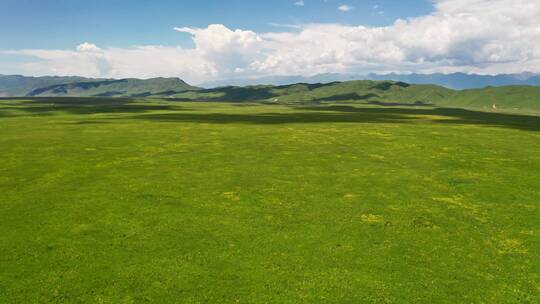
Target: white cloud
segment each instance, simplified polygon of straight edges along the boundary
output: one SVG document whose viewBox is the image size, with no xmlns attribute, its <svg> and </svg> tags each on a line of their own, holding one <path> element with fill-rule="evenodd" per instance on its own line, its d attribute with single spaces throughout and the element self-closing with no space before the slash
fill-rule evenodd
<svg viewBox="0 0 540 304">
<path fill-rule="evenodd" d="M 218 66 L 215 62 L 208 60 L 198 50 L 185 49 L 178 47 L 150 46 L 141 46 L 132 48 L 115 48 L 106 50 L 111 64 L 111 69 L 109 73 L 102 76 L 107 76 L 115 78 L 137 77 L 141 78 L 160 77 L 180 77 L 193 83 L 197 83 L 217 77 L 219 74 Z"/>
<path fill-rule="evenodd" d="M 220 54 L 242 52 L 253 49 L 262 40 L 254 31 L 246 31 L 238 29 L 233 31 L 220 24 L 213 24 L 204 29 L 187 27 L 179 28 L 177 27 L 173 29 L 177 31 L 191 34 L 196 45 L 196 49 L 204 53 L 211 53 Z"/>
<path fill-rule="evenodd" d="M 191 50 L 192 55 L 213 66 L 216 74 L 227 75 L 235 73 L 239 70 L 245 70 L 245 67 L 250 65 L 255 59 L 263 55 L 263 45 L 266 43 L 259 35 L 252 31 L 236 30 L 231 30 L 223 25 L 211 25 L 204 29 L 196 28 L 175 28 L 176 31 L 192 34 L 195 45 L 195 49 Z"/>
<path fill-rule="evenodd" d="M 102 50 L 99 48 L 94 44 L 86 42 L 83 43 L 77 46 L 77 50 L 81 52 L 98 52 Z"/>
<path fill-rule="evenodd" d="M 351 6 L 347 5 L 341 5 L 338 7 L 338 11 L 339 10 L 343 12 L 347 12 L 352 10 L 353 8 Z"/>
<path fill-rule="evenodd" d="M 89 42 L 82 43 L 74 50 L 22 50 L 0 51 L 0 55 L 17 55 L 32 56 L 33 60 L 17 64 L 16 73 L 32 75 L 56 74 L 98 77 L 134 77 L 177 76 L 195 84 L 210 80 L 231 77 L 247 77 L 277 75 L 310 75 L 330 72 L 353 73 L 386 72 L 471 72 L 487 74 L 530 71 L 540 73 L 540 2 L 531 0 L 437 0 L 433 14 L 405 20 L 399 20 L 386 27 L 347 26 L 336 24 L 308 24 L 271 33 L 258 33 L 248 30 L 232 30 L 222 25 L 211 25 L 206 28 L 175 28 L 175 30 L 192 35 L 195 48 L 153 46 L 140 46 L 129 48 L 101 48 Z M 0 71 L 5 72 L 0 65 Z"/>
<path fill-rule="evenodd" d="M 111 70 L 110 62 L 107 54 L 96 46 L 88 43 L 83 43 L 77 47 L 77 51 L 65 50 L 42 50 L 38 49 L 10 51 L 0 51 L 0 57 L 2 54 L 9 55 L 21 55 L 38 59 L 21 63 L 18 67 L 17 73 L 31 75 L 79 75 L 91 77 L 99 77 L 109 74 Z"/>
<path fill-rule="evenodd" d="M 305 4 L 304 0 L 298 0 L 300 1 L 296 1 L 294 4 L 294 5 L 299 6 L 304 6 Z"/>
</svg>

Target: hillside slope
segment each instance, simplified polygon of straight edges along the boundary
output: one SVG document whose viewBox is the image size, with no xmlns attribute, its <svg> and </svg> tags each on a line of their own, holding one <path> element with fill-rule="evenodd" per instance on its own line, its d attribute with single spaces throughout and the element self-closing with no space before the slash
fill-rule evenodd
<svg viewBox="0 0 540 304">
<path fill-rule="evenodd" d="M 132 97 L 144 97 L 160 95 L 165 96 L 191 90 L 197 90 L 197 88 L 189 85 L 179 78 L 155 78 L 146 80 L 136 79 L 106 80 L 101 81 L 68 83 L 66 84 L 60 84 L 33 90 L 27 94 L 27 96 L 38 97 Z"/>
<path fill-rule="evenodd" d="M 187 100 L 228 101 L 265 101 L 285 103 L 317 102 L 332 101 L 349 101 L 382 102 L 421 103 L 426 104 L 452 95 L 454 91 L 434 85 L 411 85 L 403 82 L 385 81 L 349 81 L 347 82 L 337 82 L 325 84 L 307 84 L 303 83 L 281 86 L 265 86 L 229 87 L 210 89 L 174 94 L 175 98 Z"/>
<path fill-rule="evenodd" d="M 271 85 L 285 85 L 293 83 L 307 83 L 311 84 L 320 83 L 341 82 L 355 80 L 370 80 L 381 81 L 388 80 L 405 82 L 411 84 L 433 84 L 453 89 L 464 89 L 483 88 L 489 86 L 530 85 L 540 85 L 540 75 L 531 73 L 509 74 L 485 75 L 458 73 L 444 74 L 440 73 L 424 74 L 398 74 L 394 73 L 386 74 L 350 74 L 326 73 L 308 77 L 298 76 L 272 76 L 257 78 L 250 78 L 246 79 L 238 78 L 218 80 L 200 84 L 205 88 L 213 88 L 226 86 Z"/>
<path fill-rule="evenodd" d="M 490 87 L 482 89 L 474 89 L 461 91 L 448 89 L 437 85 L 413 85 L 402 82 L 390 81 L 349 81 L 324 84 L 298 84 L 282 86 L 265 86 L 231 87 L 185 92 L 173 96 L 182 100 L 223 101 L 241 102 L 246 101 L 261 101 L 283 103 L 341 102 L 349 102 L 371 104 L 396 105 L 432 105 L 439 106 L 483 109 L 491 108 L 495 105 L 498 109 L 513 110 L 525 110 L 540 111 L 540 87 L 532 86 L 518 86 Z"/>
<path fill-rule="evenodd" d="M 438 100 L 435 104 L 442 106 L 462 107 L 471 108 L 491 108 L 494 106 L 499 109 L 516 110 L 531 110 L 540 111 L 540 87 L 534 86 L 507 86 L 503 87 L 490 87 L 482 89 L 475 89 L 459 91 L 455 91 L 445 98 Z"/>
<path fill-rule="evenodd" d="M 102 79 L 95 79 L 80 77 L 62 77 L 54 76 L 32 77 L 17 75 L 0 75 L 0 97 L 6 97 L 25 96 L 31 91 L 40 88 L 61 84 L 77 82 L 99 81 Z"/>
</svg>

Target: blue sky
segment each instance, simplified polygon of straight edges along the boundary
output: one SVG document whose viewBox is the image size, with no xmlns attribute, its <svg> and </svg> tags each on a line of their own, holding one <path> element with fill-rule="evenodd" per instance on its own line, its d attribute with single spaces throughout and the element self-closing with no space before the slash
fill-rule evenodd
<svg viewBox="0 0 540 304">
<path fill-rule="evenodd" d="M 358 74 L 377 73 L 448 73 L 459 72 L 485 74 L 540 72 L 540 0 L 281 0 L 263 1 L 231 0 L 227 1 L 177 0 L 0 0 L 0 74 L 47 75 L 76 75 L 90 77 L 125 78 L 180 77 L 193 84 L 223 79 L 297 75 L 308 76 L 324 73 Z"/>
<path fill-rule="evenodd" d="M 234 0 L 91 0 L 0 0 L 0 49 L 19 49 L 38 48 L 43 49 L 72 48 L 82 42 L 89 41 L 101 46 L 122 47 L 137 45 L 190 45 L 191 41 L 188 35 L 183 35 L 173 31 L 172 27 L 205 27 L 210 24 L 218 23 L 234 29 L 239 28 L 262 32 L 281 30 L 276 28 L 274 24 L 336 23 L 345 24 L 377 26 L 391 24 L 395 19 L 424 15 L 434 10 L 431 2 L 424 0 L 347 0 L 343 1 L 331 0 L 304 0 L 304 6 L 295 5 L 296 0 L 274 0 L 270 1 Z M 341 5 L 348 5 L 353 9 L 345 13 L 336 9 Z"/>
</svg>

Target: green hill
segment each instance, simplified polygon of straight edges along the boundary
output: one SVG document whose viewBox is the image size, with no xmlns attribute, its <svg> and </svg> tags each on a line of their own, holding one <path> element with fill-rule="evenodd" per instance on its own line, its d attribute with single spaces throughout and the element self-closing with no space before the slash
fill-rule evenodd
<svg viewBox="0 0 540 304">
<path fill-rule="evenodd" d="M 454 91 L 436 85 L 412 85 L 401 82 L 385 81 L 350 81 L 346 82 L 337 82 L 325 84 L 306 84 L 302 83 L 282 86 L 262 86 L 234 87 L 226 87 L 214 89 L 201 90 L 193 92 L 184 92 L 174 95 L 175 98 L 190 100 L 227 101 L 265 101 L 285 103 L 320 102 L 343 101 L 359 101 L 376 103 L 381 102 L 420 103 L 427 104 L 434 100 L 439 100 L 452 95 Z"/>
<path fill-rule="evenodd" d="M 431 105 L 449 107 L 474 108 L 492 108 L 494 104 L 498 109 L 507 110 L 525 110 L 540 111 L 540 87 L 527 86 L 490 87 L 482 89 L 474 89 L 461 91 L 448 89 L 437 85 L 411 85 L 403 82 L 385 81 L 349 81 L 324 84 L 297 84 L 282 86 L 265 86 L 227 87 L 214 89 L 183 92 L 171 96 L 183 100 L 222 101 L 261 101 L 283 103 L 343 102 L 374 104 L 399 105 Z"/>
<path fill-rule="evenodd" d="M 0 75 L 0 97 L 21 96 L 25 96 L 29 92 L 36 89 L 60 84 L 78 82 L 98 81 L 101 79 L 93 79 L 81 77 L 62 77 L 54 76 L 32 77 L 17 75 Z"/>
<path fill-rule="evenodd" d="M 494 104 L 498 109 L 515 110 L 533 110 L 540 111 L 540 87 L 536 86 L 507 86 L 505 87 L 489 87 L 481 89 L 474 89 L 459 91 L 455 91 L 449 96 L 438 101 L 437 105 L 458 107 L 481 108 L 492 108 Z"/>
<path fill-rule="evenodd" d="M 473 108 L 492 108 L 494 104 L 498 109 L 509 110 L 527 110 L 540 111 L 540 87 L 528 86 L 513 86 L 457 91 L 434 85 L 413 85 L 402 82 L 388 81 L 375 81 L 364 80 L 360 81 L 337 82 L 325 84 L 297 84 L 282 86 L 262 86 L 232 87 L 184 92 L 172 96 L 180 100 L 219 101 L 261 101 L 283 103 L 343 102 L 374 104 L 399 105 L 432 105 L 448 107 Z"/>
<path fill-rule="evenodd" d="M 41 97 L 136 97 L 140 97 L 157 96 L 162 95 L 166 96 L 189 90 L 195 90 L 198 89 L 189 85 L 179 78 L 155 78 L 146 80 L 136 79 L 106 80 L 101 81 L 83 82 L 68 83 L 55 85 L 30 91 L 26 96 Z"/>
<path fill-rule="evenodd" d="M 447 107 L 486 109 L 495 107 L 502 110 L 517 110 L 540 111 L 540 87 L 528 86 L 487 87 L 482 89 L 454 90 L 437 85 L 421 84 L 410 84 L 398 81 L 383 81 L 361 80 L 313 84 L 301 83 L 277 86 L 263 85 L 239 87 L 233 86 L 210 89 L 203 89 L 192 86 L 178 78 L 128 79 L 115 80 L 107 79 L 91 79 L 76 77 L 42 77 L 0 76 L 0 97 L 15 96 L 46 97 L 102 97 L 163 98 L 179 101 L 215 101 L 238 102 L 266 102 L 290 104 L 336 102 L 393 105 L 431 105 Z"/>
</svg>

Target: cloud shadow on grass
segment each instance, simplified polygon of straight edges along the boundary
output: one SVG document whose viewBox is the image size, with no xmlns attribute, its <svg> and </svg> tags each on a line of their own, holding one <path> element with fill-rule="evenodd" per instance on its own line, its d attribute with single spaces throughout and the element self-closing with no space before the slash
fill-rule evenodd
<svg viewBox="0 0 540 304">
<path fill-rule="evenodd" d="M 450 124 L 477 125 L 487 125 L 501 127 L 534 131 L 540 131 L 540 116 L 517 114 L 479 111 L 457 108 L 439 108 L 435 107 L 427 108 L 422 108 L 418 107 L 412 108 L 406 108 L 398 107 L 394 108 L 366 107 L 359 107 L 334 105 L 325 107 L 303 107 L 299 109 L 310 111 L 327 111 L 336 113 L 358 113 L 362 115 L 368 114 L 385 115 L 396 115 L 414 117 L 418 120 L 422 120 L 436 116 L 444 119 L 433 119 L 433 123 Z"/>
<path fill-rule="evenodd" d="M 187 112 L 176 113 L 143 114 L 127 117 L 131 119 L 138 119 L 162 122 L 185 122 L 225 124 L 234 123 L 257 124 L 283 124 L 306 123 L 404 123 L 429 122 L 437 124 L 458 125 L 483 125 L 533 131 L 540 131 L 540 117 L 534 116 L 485 112 L 450 108 L 423 108 L 379 107 L 329 106 L 312 106 L 310 107 L 293 107 L 296 111 L 287 113 L 269 113 L 247 114 L 225 113 L 191 113 Z"/>
<path fill-rule="evenodd" d="M 142 102 L 128 98 L 23 98 L 18 100 L 13 98 L 12 107 L 0 109 L 0 118 L 21 116 L 10 111 L 14 108 L 21 112 L 25 112 L 30 115 L 51 115 L 59 112 L 63 112 L 80 115 L 95 114 L 126 114 L 106 118 L 108 122 L 118 119 L 136 119 L 159 122 L 185 122 L 227 124 L 233 123 L 258 124 L 330 123 L 394 123 L 398 124 L 424 122 L 451 125 L 482 125 L 532 131 L 540 131 L 540 116 L 535 116 L 477 111 L 454 108 L 437 108 L 424 105 L 418 105 L 414 107 L 397 104 L 389 104 L 373 106 L 332 105 L 290 106 L 291 111 L 271 113 L 203 113 L 190 112 L 189 108 L 173 104 Z"/>
<path fill-rule="evenodd" d="M 178 111 L 182 109 L 173 105 L 144 103 L 131 98 L 106 98 L 102 97 L 98 98 L 71 98 L 67 97 L 35 98 L 9 98 L 13 103 L 14 109 L 24 112 L 31 115 L 51 115 L 60 112 L 82 115 L 87 114 L 132 113 L 134 114 L 160 110 L 163 111 Z M 0 118 L 3 116 L 0 110 Z M 23 116 L 21 115 L 10 115 L 13 116 Z"/>
</svg>

